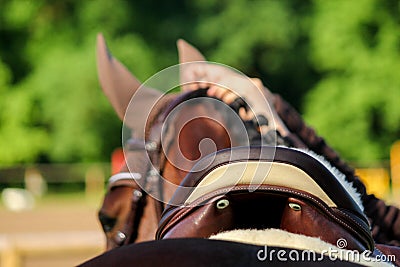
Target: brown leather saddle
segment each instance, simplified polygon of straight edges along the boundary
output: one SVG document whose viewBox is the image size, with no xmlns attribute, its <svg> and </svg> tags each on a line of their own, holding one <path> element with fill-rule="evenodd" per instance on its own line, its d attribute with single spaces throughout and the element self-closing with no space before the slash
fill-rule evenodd
<svg viewBox="0 0 400 267">
<path fill-rule="evenodd" d="M 339 239 L 345 239 L 347 243 L 346 249 L 362 251 L 368 250 L 373 251 L 375 246 L 370 231 L 370 225 L 360 206 L 334 174 L 318 160 L 305 152 L 284 147 L 267 147 L 238 147 L 219 151 L 201 160 L 185 178 L 164 212 L 156 235 L 156 239 L 177 238 L 206 238 L 221 232 L 236 229 L 260 229 L 275 228 L 285 230 L 289 232 L 313 237 L 317 237 L 336 246 Z"/>
</svg>

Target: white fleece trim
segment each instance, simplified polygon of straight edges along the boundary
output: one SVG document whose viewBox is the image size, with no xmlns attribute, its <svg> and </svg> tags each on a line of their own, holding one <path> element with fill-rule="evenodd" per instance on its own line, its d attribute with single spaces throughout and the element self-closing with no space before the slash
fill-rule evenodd
<svg viewBox="0 0 400 267">
<path fill-rule="evenodd" d="M 354 183 L 349 182 L 346 180 L 346 176 L 336 168 L 329 163 L 324 157 L 315 153 L 315 152 L 308 149 L 298 148 L 293 148 L 291 147 L 290 149 L 296 150 L 307 154 L 317 160 L 327 168 L 337 179 L 353 199 L 362 211 L 364 211 L 364 207 L 362 203 L 361 196 L 357 191 L 353 184 Z"/>
<path fill-rule="evenodd" d="M 210 239 L 243 243 L 261 246 L 271 246 L 288 248 L 313 251 L 317 253 L 329 256 L 328 251 L 335 251 L 330 254 L 341 260 L 351 260 L 351 252 L 348 250 L 339 248 L 318 238 L 292 233 L 278 229 L 266 229 L 262 230 L 250 229 L 244 229 L 240 230 L 233 230 L 219 233 L 210 237 Z M 363 258 L 360 253 L 360 261 L 355 262 L 365 266 L 394 266 L 389 263 L 383 262 L 376 262 Z"/>
</svg>

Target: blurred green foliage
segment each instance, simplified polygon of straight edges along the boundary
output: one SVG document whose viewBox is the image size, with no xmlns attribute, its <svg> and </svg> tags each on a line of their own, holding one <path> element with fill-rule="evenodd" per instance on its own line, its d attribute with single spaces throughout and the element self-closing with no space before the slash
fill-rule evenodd
<svg viewBox="0 0 400 267">
<path fill-rule="evenodd" d="M 210 60 L 228 64 L 252 76 L 260 77 L 267 86 L 305 113 L 305 118 L 346 158 L 352 160 L 374 160 L 388 158 L 390 145 L 400 136 L 400 65 L 400 5 L 398 0 L 363 0 L 357 1 L 337 0 L 279 0 L 257 1 L 243 0 L 131 1 L 25 0 L 0 0 L 0 165 L 9 165 L 17 163 L 97 161 L 108 160 L 113 149 L 120 145 L 121 124 L 101 91 L 97 79 L 95 60 L 95 41 L 97 32 L 103 32 L 114 55 L 122 61 L 139 79 L 144 80 L 163 68 L 178 63 L 175 45 L 177 38 L 184 38 L 198 47 Z"/>
<path fill-rule="evenodd" d="M 332 144 L 348 158 L 367 161 L 377 159 L 388 158 L 390 146 L 395 140 L 400 138 L 400 7 L 400 1 L 381 1 L 375 0 L 343 1 L 316 1 L 314 7 L 315 12 L 313 16 L 309 34 L 310 40 L 310 57 L 316 70 L 323 75 L 308 93 L 304 105 L 307 120 L 318 128 L 321 134 L 327 137 Z"/>
</svg>

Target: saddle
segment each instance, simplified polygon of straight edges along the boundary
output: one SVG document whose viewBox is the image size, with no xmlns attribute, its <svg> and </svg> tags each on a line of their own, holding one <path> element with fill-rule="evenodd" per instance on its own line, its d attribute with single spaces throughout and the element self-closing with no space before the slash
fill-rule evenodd
<svg viewBox="0 0 400 267">
<path fill-rule="evenodd" d="M 333 245 L 337 245 L 338 239 L 343 239 L 347 242 L 346 249 L 362 251 L 368 250 L 374 251 L 375 244 L 371 235 L 369 222 L 363 211 L 363 207 L 346 182 L 338 178 L 336 174 L 317 158 L 302 151 L 285 147 L 260 147 L 237 147 L 219 151 L 199 161 L 182 182 L 169 204 L 164 211 L 156 235 L 156 239 L 181 238 L 208 238 L 213 235 L 226 231 L 237 229 L 263 229 L 274 228 L 297 234 L 318 238 Z"/>
</svg>

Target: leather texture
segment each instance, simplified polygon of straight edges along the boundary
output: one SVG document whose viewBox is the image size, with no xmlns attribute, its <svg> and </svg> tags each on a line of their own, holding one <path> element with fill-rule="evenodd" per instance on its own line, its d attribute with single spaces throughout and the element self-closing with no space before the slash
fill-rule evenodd
<svg viewBox="0 0 400 267">
<path fill-rule="evenodd" d="M 280 228 L 289 232 L 314 237 L 318 237 L 327 242 L 336 245 L 342 240 L 347 244 L 341 248 L 353 250 L 357 250 L 361 252 L 367 249 L 353 234 L 339 224 L 335 222 L 329 217 L 308 203 L 297 198 L 289 197 L 282 216 Z M 291 208 L 289 204 L 296 205 L 293 207 L 300 207 L 300 209 L 298 210 Z"/>
<path fill-rule="evenodd" d="M 283 147 L 254 146 L 252 147 L 236 147 L 228 149 L 224 149 L 206 157 L 198 162 L 192 169 L 201 171 L 193 171 L 188 174 L 180 185 L 190 188 L 189 190 L 178 190 L 170 202 L 178 205 L 183 204 L 193 188 L 200 183 L 201 179 L 217 167 L 239 161 L 276 162 L 286 163 L 299 168 L 311 176 L 315 181 L 335 202 L 339 206 L 346 210 L 350 210 L 364 222 L 368 226 L 367 218 L 347 192 L 328 169 L 312 157 L 303 152 Z M 210 163 L 209 158 L 214 158 Z"/>
<path fill-rule="evenodd" d="M 189 173 L 180 185 L 184 186 L 177 190 L 173 198 L 174 204 L 180 203 L 181 205 L 169 205 L 164 212 L 156 235 L 156 239 L 179 237 L 207 237 L 223 230 L 254 228 L 260 229 L 285 227 L 286 230 L 294 232 L 299 231 L 306 235 L 313 236 L 322 236 L 323 240 L 336 245 L 336 238 L 342 237 L 348 239 L 349 247 L 362 251 L 366 249 L 373 250 L 374 244 L 366 217 L 352 198 L 328 169 L 315 159 L 300 151 L 282 147 L 249 147 L 245 148 L 234 148 L 217 152 L 212 163 L 205 158 L 204 162 L 208 164 L 208 168 L 202 168 L 203 160 L 198 163 L 197 168 L 202 171 Z M 336 208 L 329 207 L 321 200 L 307 192 L 301 191 L 294 188 L 266 185 L 259 186 L 255 192 L 248 192 L 249 185 L 238 185 L 232 188 L 221 189 L 201 197 L 197 203 L 193 203 L 189 206 L 182 205 L 188 197 L 192 191 L 186 187 L 195 187 L 212 170 L 232 162 L 252 160 L 278 162 L 298 167 L 311 176 L 336 204 Z M 290 199 L 306 209 L 302 212 L 294 213 L 286 207 Z M 225 209 L 218 210 L 217 205 L 221 198 L 226 198 L 229 204 Z M 290 222 L 293 218 L 297 226 L 290 227 Z M 304 228 L 299 230 L 300 225 Z M 218 224 L 222 225 L 219 229 Z"/>
</svg>

